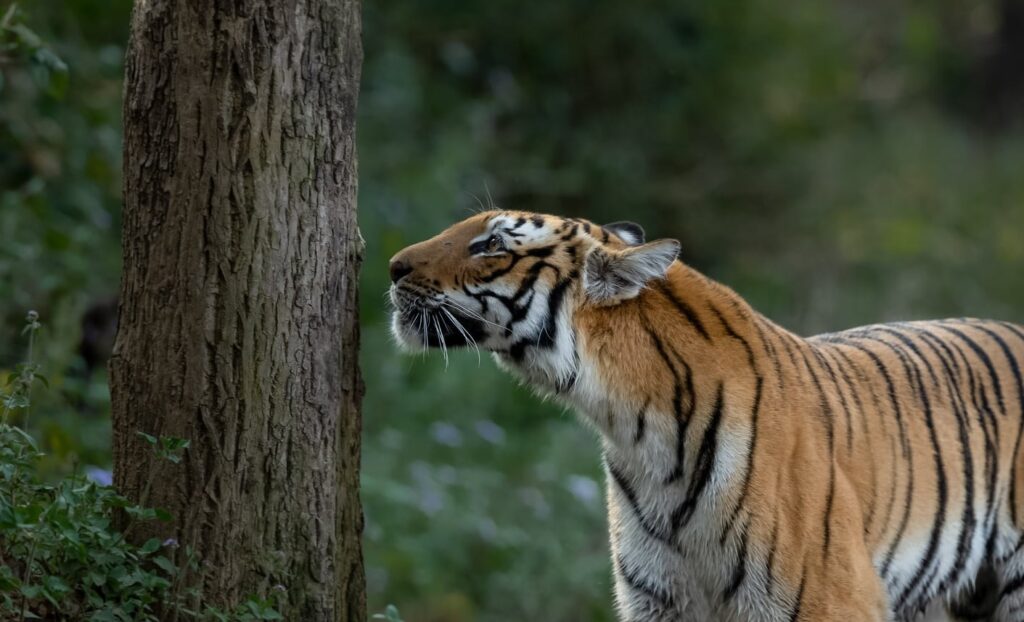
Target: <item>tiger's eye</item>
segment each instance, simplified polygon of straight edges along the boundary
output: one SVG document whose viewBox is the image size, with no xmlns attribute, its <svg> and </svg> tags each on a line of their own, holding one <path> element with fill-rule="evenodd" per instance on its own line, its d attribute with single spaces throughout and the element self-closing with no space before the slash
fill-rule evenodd
<svg viewBox="0 0 1024 622">
<path fill-rule="evenodd" d="M 496 235 L 492 235 L 487 242 L 486 250 L 490 253 L 497 252 L 503 249 L 503 244 L 500 238 Z"/>
</svg>

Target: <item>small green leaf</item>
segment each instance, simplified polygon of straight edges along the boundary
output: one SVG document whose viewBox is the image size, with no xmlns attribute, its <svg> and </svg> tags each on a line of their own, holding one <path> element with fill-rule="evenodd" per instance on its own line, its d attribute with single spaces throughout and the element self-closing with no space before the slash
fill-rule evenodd
<svg viewBox="0 0 1024 622">
<path fill-rule="evenodd" d="M 43 582 L 45 589 L 57 596 L 61 595 L 71 590 L 67 583 L 59 576 L 50 575 L 45 578 Z"/>
<path fill-rule="evenodd" d="M 41 39 L 31 30 L 22 24 L 16 24 L 8 28 L 17 35 L 23 45 L 33 48 L 43 45 Z"/>
<path fill-rule="evenodd" d="M 34 599 L 39 597 L 42 591 L 42 586 L 39 585 L 23 584 L 20 589 L 21 594 L 26 598 L 30 599 Z"/>
<path fill-rule="evenodd" d="M 174 575 L 177 573 L 177 569 L 171 561 L 165 557 L 161 556 L 158 556 L 152 559 L 153 563 L 170 575 Z"/>
<path fill-rule="evenodd" d="M 155 446 L 159 440 L 156 437 L 145 433 L 141 431 L 137 431 L 136 434 L 148 443 Z"/>
<path fill-rule="evenodd" d="M 157 518 L 155 510 L 138 506 L 130 506 L 125 508 L 125 512 L 131 516 L 143 520 L 152 520 Z"/>
<path fill-rule="evenodd" d="M 160 540 L 157 538 L 151 538 L 145 542 L 139 550 L 143 555 L 148 555 L 153 553 L 157 551 L 160 547 Z"/>
<path fill-rule="evenodd" d="M 162 437 L 162 442 L 165 448 L 170 451 L 175 451 L 181 449 L 187 449 L 190 445 L 190 441 L 186 439 L 171 437 Z"/>
<path fill-rule="evenodd" d="M 56 72 L 67 72 L 68 68 L 64 61 L 48 48 L 44 47 L 40 47 L 34 54 L 34 59 L 41 64 Z"/>
<path fill-rule="evenodd" d="M 373 619 L 387 620 L 389 622 L 402 622 L 399 612 L 396 606 L 389 604 L 386 608 L 384 614 L 374 614 Z"/>
</svg>

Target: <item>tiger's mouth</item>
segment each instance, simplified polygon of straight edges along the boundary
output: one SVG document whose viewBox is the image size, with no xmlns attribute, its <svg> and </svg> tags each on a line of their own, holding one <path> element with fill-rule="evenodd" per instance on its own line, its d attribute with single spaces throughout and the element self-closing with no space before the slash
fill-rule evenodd
<svg viewBox="0 0 1024 622">
<path fill-rule="evenodd" d="M 426 347 L 446 349 L 456 347 L 481 346 L 488 336 L 484 321 L 471 315 L 445 296 L 430 296 L 393 286 L 389 294 L 393 306 L 392 319 L 392 331 L 400 343 L 411 348 L 422 348 Z"/>
</svg>

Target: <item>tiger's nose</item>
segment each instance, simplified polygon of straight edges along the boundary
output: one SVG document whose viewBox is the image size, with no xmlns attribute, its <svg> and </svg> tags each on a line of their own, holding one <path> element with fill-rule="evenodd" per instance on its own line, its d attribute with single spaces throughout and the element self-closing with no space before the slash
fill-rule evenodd
<svg viewBox="0 0 1024 622">
<path fill-rule="evenodd" d="M 393 259 L 389 265 L 390 278 L 393 283 L 397 283 L 400 279 L 414 271 L 411 265 L 404 261 L 399 259 Z"/>
</svg>

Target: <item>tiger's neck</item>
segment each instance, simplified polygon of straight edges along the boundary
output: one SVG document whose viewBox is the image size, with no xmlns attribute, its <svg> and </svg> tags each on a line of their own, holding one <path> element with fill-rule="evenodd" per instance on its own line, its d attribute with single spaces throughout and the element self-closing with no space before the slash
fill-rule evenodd
<svg viewBox="0 0 1024 622">
<path fill-rule="evenodd" d="M 767 372 L 763 352 L 764 332 L 785 332 L 758 315 L 737 294 L 682 264 L 674 264 L 664 281 L 653 283 L 636 298 L 613 307 L 582 309 L 573 317 L 578 368 L 577 377 L 568 399 L 602 435 L 609 462 L 659 481 L 698 481 L 701 469 L 708 469 L 723 446 L 732 454 L 744 453 L 745 438 L 727 438 L 723 431 L 728 420 L 755 411 L 761 399 Z"/>
</svg>

